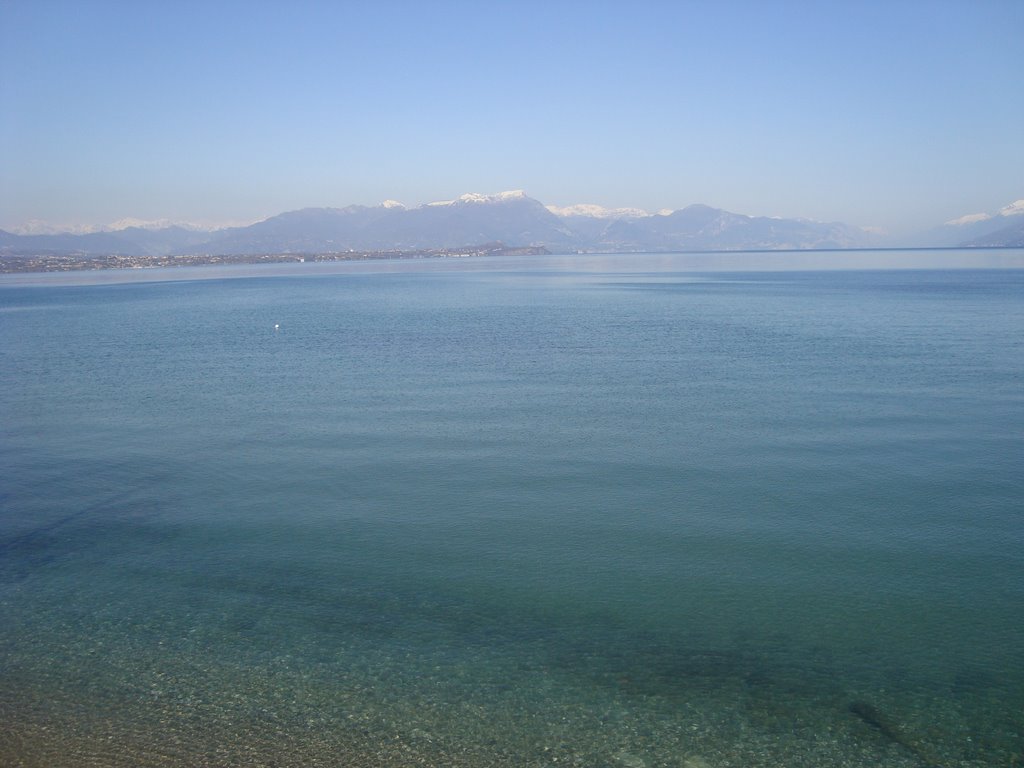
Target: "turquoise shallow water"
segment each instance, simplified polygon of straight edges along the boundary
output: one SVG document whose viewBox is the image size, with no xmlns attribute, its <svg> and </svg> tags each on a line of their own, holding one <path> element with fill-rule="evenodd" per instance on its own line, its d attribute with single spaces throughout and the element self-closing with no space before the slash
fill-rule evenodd
<svg viewBox="0 0 1024 768">
<path fill-rule="evenodd" d="M 1024 269 L 880 270 L 752 271 L 744 256 L 695 269 L 693 257 L 637 256 L 350 265 L 327 271 L 159 271 L 153 281 L 82 285 L 0 285 L 0 665 L 0 765 L 239 765 L 922 766 L 1007 766 L 1024 761 L 1024 526 Z"/>
</svg>

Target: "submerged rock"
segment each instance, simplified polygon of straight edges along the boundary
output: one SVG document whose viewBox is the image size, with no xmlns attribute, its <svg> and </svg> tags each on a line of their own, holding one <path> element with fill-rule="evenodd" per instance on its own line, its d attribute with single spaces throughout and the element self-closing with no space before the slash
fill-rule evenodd
<svg viewBox="0 0 1024 768">
<path fill-rule="evenodd" d="M 646 768 L 646 761 L 640 756 L 625 751 L 621 751 L 615 755 L 615 762 L 623 768 Z"/>
</svg>

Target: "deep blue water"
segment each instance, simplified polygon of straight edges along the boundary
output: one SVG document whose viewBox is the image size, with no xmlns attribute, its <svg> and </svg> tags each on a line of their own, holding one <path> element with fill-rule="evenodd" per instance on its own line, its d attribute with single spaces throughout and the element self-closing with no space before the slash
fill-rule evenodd
<svg viewBox="0 0 1024 768">
<path fill-rule="evenodd" d="M 0 765 L 299 765 L 858 766 L 1009 766 L 1024 754 L 1024 269 L 750 271 L 748 262 L 715 261 L 721 272 L 695 268 L 692 257 L 636 256 L 344 265 L 333 270 L 153 272 L 151 282 L 0 284 L 0 714 Z"/>
</svg>

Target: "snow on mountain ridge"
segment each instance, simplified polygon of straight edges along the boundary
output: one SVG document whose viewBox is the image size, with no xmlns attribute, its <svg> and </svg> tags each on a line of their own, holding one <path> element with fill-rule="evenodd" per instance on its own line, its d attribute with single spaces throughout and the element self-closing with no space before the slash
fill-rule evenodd
<svg viewBox="0 0 1024 768">
<path fill-rule="evenodd" d="M 997 214 L 1001 216 L 1009 216 L 1024 215 L 1024 199 L 1020 199 L 1002 208 Z"/>
<path fill-rule="evenodd" d="M 155 230 L 177 227 L 188 230 L 210 232 L 234 228 L 243 228 L 264 219 L 243 221 L 186 221 L 167 219 L 150 220 L 127 217 L 106 225 L 72 224 L 55 224 L 35 218 L 18 225 L 3 227 L 8 233 L 23 236 L 28 235 L 85 234 L 118 232 L 132 228 Z M 561 218 L 592 219 L 608 223 L 618 220 L 633 221 L 668 216 L 675 212 L 671 209 L 663 209 L 653 212 L 633 207 L 609 208 L 595 204 L 581 204 L 565 206 L 549 205 L 544 206 L 550 213 Z M 950 237 L 955 237 L 954 231 L 966 232 L 973 225 L 993 227 L 997 224 L 997 219 L 1024 216 L 1024 199 L 1019 199 L 992 213 L 973 213 L 945 222 Z M 493 194 L 467 193 L 454 199 L 424 203 L 419 208 L 448 206 L 479 205 L 530 199 L 523 190 L 511 190 Z M 398 201 L 389 199 L 379 203 L 378 208 L 396 211 L 411 210 Z"/>
<path fill-rule="evenodd" d="M 1008 217 L 1020 215 L 1024 215 L 1024 199 L 1019 199 L 1005 206 L 994 214 L 982 213 L 970 214 L 945 222 L 944 226 L 960 227 L 991 220 L 997 217 Z"/>
<path fill-rule="evenodd" d="M 560 217 L 581 216 L 603 219 L 628 218 L 644 218 L 653 215 L 645 210 L 634 208 L 616 208 L 612 209 L 594 204 L 576 204 L 563 207 L 552 205 L 545 206 L 549 211 Z"/>
<path fill-rule="evenodd" d="M 25 235 L 78 235 L 119 232 L 129 229 L 141 229 L 155 231 L 174 227 L 195 232 L 211 232 L 229 228 L 249 226 L 258 220 L 218 222 L 184 221 L 167 219 L 148 220 L 131 217 L 126 217 L 106 225 L 54 224 L 38 219 L 29 220 L 23 224 L 6 229 L 10 234 Z"/>
<path fill-rule="evenodd" d="M 127 217 L 112 223 L 102 229 L 105 231 L 119 231 L 131 228 L 136 228 L 150 230 L 156 230 L 165 229 L 171 227 L 179 227 L 183 229 L 198 231 L 207 229 L 207 227 L 188 222 L 170 220 L 170 219 L 145 220 L 131 217 Z"/>
<path fill-rule="evenodd" d="M 979 222 L 988 220 L 992 218 L 989 214 L 981 213 L 970 214 L 945 222 L 945 226 L 963 226 Z"/>
<path fill-rule="evenodd" d="M 423 207 L 449 206 L 464 203 L 476 203 L 480 204 L 505 202 L 515 200 L 527 199 L 526 193 L 522 190 L 514 190 L 491 194 L 469 193 L 464 194 L 453 200 L 437 201 L 426 203 Z"/>
<path fill-rule="evenodd" d="M 79 235 L 107 231 L 106 227 L 91 225 L 69 224 L 54 224 L 38 219 L 32 219 L 20 225 L 10 227 L 5 230 L 12 234 L 21 235 L 41 235 L 72 234 Z"/>
<path fill-rule="evenodd" d="M 477 203 L 486 203 L 503 202 L 511 200 L 525 199 L 527 194 L 522 190 L 514 190 L 491 194 L 468 193 L 461 195 L 456 202 Z"/>
</svg>

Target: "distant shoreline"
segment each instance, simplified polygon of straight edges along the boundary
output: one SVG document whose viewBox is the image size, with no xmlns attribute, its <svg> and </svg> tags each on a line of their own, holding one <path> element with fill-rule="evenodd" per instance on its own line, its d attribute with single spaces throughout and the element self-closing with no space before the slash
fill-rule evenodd
<svg viewBox="0 0 1024 768">
<path fill-rule="evenodd" d="M 493 257 L 532 255 L 542 256 L 557 255 L 543 246 L 509 247 L 499 242 L 482 245 L 433 249 L 251 254 L 192 254 L 175 256 L 155 255 L 39 253 L 35 254 L 0 254 L 0 274 L 52 273 L 57 272 L 88 272 L 104 270 L 151 269 L 224 265 L 287 264 L 458 258 Z M 770 254 L 827 252 L 832 253 L 859 253 L 934 251 L 969 251 L 973 252 L 1020 251 L 1020 247 L 1004 246 L 942 247 L 920 246 L 886 248 L 772 249 L 703 250 L 699 251 L 666 251 L 664 255 L 681 253 L 722 255 L 748 253 Z M 663 253 L 659 251 L 575 251 L 565 255 L 622 255 Z"/>
<path fill-rule="evenodd" d="M 551 255 L 544 246 L 508 247 L 501 243 L 487 244 L 454 248 L 306 253 L 231 254 L 194 254 L 175 256 L 158 256 L 115 254 L 98 255 L 86 254 L 49 253 L 18 255 L 0 254 L 0 274 L 83 271 L 115 269 L 146 269 L 208 265 L 313 263 L 405 259 L 462 258 L 488 256 Z"/>
</svg>

